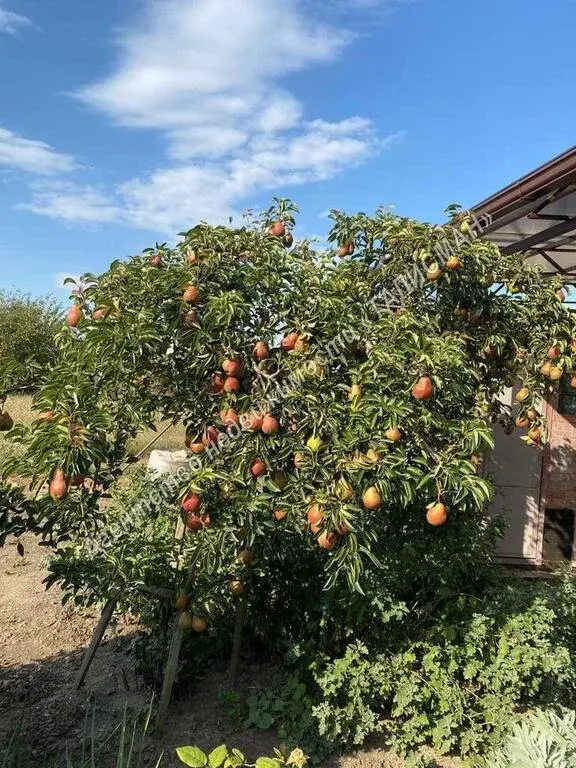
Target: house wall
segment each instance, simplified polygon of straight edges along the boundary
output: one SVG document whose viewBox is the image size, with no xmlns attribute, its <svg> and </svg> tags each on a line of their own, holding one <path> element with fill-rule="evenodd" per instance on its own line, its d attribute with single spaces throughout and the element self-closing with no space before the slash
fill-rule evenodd
<svg viewBox="0 0 576 768">
<path fill-rule="evenodd" d="M 544 448 L 529 447 L 519 439 L 518 429 L 511 435 L 506 435 L 500 427 L 495 430 L 495 449 L 486 460 L 486 471 L 493 477 L 495 495 L 489 511 L 504 517 L 509 526 L 499 546 L 500 558 L 503 562 L 541 564 L 545 509 L 570 509 L 576 511 L 576 417 L 558 413 L 555 402 L 549 402 L 541 406 L 547 420 L 548 438 Z M 513 392 L 509 389 L 501 399 L 508 404 L 512 404 Z"/>
<path fill-rule="evenodd" d="M 511 435 L 507 435 L 500 426 L 495 428 L 495 448 L 485 461 L 485 472 L 490 475 L 494 485 L 494 497 L 489 511 L 504 518 L 508 524 L 507 530 L 499 545 L 500 560 L 512 563 L 538 563 L 540 559 L 541 524 L 540 505 L 543 459 L 543 449 L 539 447 L 530 447 L 520 439 L 518 429 Z M 502 401 L 510 406 L 513 401 L 513 390 L 509 389 L 502 396 Z"/>
</svg>

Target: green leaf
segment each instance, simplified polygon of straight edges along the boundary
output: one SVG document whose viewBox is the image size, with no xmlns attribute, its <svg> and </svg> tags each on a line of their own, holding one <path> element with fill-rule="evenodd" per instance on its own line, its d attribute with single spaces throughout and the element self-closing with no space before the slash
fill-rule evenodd
<svg viewBox="0 0 576 768">
<path fill-rule="evenodd" d="M 282 764 L 280 761 L 274 758 L 265 757 L 261 757 L 256 760 L 255 768 L 279 768 Z"/>
<path fill-rule="evenodd" d="M 219 768 L 223 765 L 225 761 L 228 756 L 228 750 L 226 745 L 220 745 L 212 750 L 208 757 L 208 763 L 211 768 Z"/>
<path fill-rule="evenodd" d="M 176 752 L 178 757 L 181 761 L 183 763 L 191 768 L 203 768 L 208 765 L 208 756 L 201 750 L 197 747 L 193 746 L 191 747 L 183 747 L 177 748 Z"/>
</svg>

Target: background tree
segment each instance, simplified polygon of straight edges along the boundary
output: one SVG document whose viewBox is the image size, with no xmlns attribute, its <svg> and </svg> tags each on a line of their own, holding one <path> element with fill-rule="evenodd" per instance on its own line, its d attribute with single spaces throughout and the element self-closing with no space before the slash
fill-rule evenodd
<svg viewBox="0 0 576 768">
<path fill-rule="evenodd" d="M 0 357 L 15 361 L 23 367 L 21 386 L 31 386 L 38 382 L 56 360 L 57 353 L 54 338 L 56 332 L 61 327 L 62 315 L 62 308 L 53 296 L 36 297 L 18 292 L 0 292 Z"/>
</svg>

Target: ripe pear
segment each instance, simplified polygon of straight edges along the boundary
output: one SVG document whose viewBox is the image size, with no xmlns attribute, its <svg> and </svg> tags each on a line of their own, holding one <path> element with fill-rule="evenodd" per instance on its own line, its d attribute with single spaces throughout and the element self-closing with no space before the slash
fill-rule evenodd
<svg viewBox="0 0 576 768">
<path fill-rule="evenodd" d="M 56 501 L 63 499 L 68 495 L 68 481 L 62 468 L 58 468 L 55 472 L 49 486 L 49 493 L 52 499 Z"/>
<path fill-rule="evenodd" d="M 73 304 L 69 309 L 66 316 L 66 322 L 69 327 L 77 327 L 83 317 L 83 313 L 81 307 L 77 304 Z"/>
<path fill-rule="evenodd" d="M 373 510 L 377 509 L 381 506 L 382 500 L 381 496 L 378 490 L 375 486 L 370 486 L 364 493 L 362 499 L 363 505 L 368 509 Z"/>
</svg>

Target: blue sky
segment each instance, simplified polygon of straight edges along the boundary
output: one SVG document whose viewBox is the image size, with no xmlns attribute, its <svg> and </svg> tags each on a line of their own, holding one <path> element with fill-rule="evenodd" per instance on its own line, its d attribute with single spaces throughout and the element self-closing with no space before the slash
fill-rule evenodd
<svg viewBox="0 0 576 768">
<path fill-rule="evenodd" d="M 379 204 L 394 205 L 399 213 L 439 222 L 449 202 L 471 205 L 575 143 L 572 99 L 576 84 L 573 43 L 576 14 L 575 0 L 550 0 L 545 4 L 515 0 L 488 0 L 474 5 L 445 0 L 132 0 L 91 2 L 70 0 L 0 0 L 0 289 L 16 287 L 38 293 L 57 290 L 63 275 L 103 271 L 111 260 L 132 254 L 157 241 L 172 240 L 175 233 L 201 219 L 218 222 L 249 207 L 265 208 L 273 195 L 291 196 L 302 208 L 297 235 L 325 235 L 328 208 L 373 211 Z"/>
</svg>

